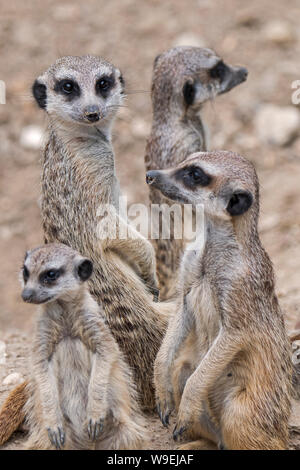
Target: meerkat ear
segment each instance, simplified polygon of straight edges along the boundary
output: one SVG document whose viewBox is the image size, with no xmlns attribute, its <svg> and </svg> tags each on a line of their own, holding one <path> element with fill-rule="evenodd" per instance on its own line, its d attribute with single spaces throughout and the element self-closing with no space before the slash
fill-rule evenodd
<svg viewBox="0 0 300 470">
<path fill-rule="evenodd" d="M 41 82 L 40 79 L 36 79 L 32 87 L 32 92 L 34 97 L 37 102 L 37 103 L 42 109 L 46 109 L 47 97 L 47 90 L 46 85 Z"/>
<path fill-rule="evenodd" d="M 77 273 L 79 277 L 82 281 L 85 281 L 89 279 L 93 271 L 93 263 L 88 259 L 82 259 L 77 266 Z"/>
<path fill-rule="evenodd" d="M 196 89 L 194 84 L 189 81 L 186 81 L 183 87 L 183 94 L 186 105 L 189 106 L 193 104 L 196 92 Z"/>
<path fill-rule="evenodd" d="M 251 193 L 250 192 L 241 190 L 242 191 L 235 191 L 230 198 L 229 202 L 226 209 L 229 214 L 233 216 L 241 215 L 245 213 L 251 206 L 253 202 L 253 198 Z"/>
</svg>

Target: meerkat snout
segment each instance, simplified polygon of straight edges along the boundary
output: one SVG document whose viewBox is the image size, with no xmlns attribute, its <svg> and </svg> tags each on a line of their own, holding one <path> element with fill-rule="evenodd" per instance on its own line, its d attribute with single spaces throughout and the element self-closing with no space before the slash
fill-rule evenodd
<svg viewBox="0 0 300 470">
<path fill-rule="evenodd" d="M 91 122 L 95 122 L 99 121 L 100 117 L 100 110 L 98 106 L 96 105 L 91 105 L 93 106 L 89 106 L 84 109 L 84 114 L 87 120 Z"/>
<path fill-rule="evenodd" d="M 66 245 L 49 244 L 42 247 L 39 247 L 26 253 L 21 275 L 23 290 L 21 295 L 23 300 L 28 303 L 39 304 L 43 304 L 65 297 L 72 298 L 81 287 L 83 283 L 89 279 L 93 270 L 92 262 L 88 259 L 80 256 Z"/>
</svg>

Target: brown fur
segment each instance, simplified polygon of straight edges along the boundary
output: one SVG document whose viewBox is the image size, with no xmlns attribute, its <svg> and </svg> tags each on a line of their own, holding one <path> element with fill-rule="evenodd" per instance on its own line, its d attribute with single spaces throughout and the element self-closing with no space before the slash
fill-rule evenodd
<svg viewBox="0 0 300 470">
<path fill-rule="evenodd" d="M 146 146 L 145 163 L 147 170 L 163 169 L 176 166 L 192 153 L 207 149 L 206 135 L 200 112 L 205 102 L 213 99 L 219 94 L 226 92 L 246 79 L 246 69 L 227 65 L 226 73 L 223 78 L 212 77 L 210 72 L 222 59 L 212 50 L 194 47 L 176 47 L 158 56 L 154 63 L 152 83 L 152 97 L 153 115 L 152 130 Z M 171 215 L 171 239 L 160 238 L 154 241 L 157 264 L 157 272 L 160 288 L 160 298 L 164 300 L 174 295 L 177 283 L 176 279 L 181 257 L 185 244 L 183 239 L 174 239 L 174 221 Z M 150 203 L 155 204 L 163 204 L 172 205 L 171 199 L 166 198 L 155 188 L 149 187 Z M 192 103 L 187 103 L 184 97 L 184 87 L 187 84 L 194 87 L 195 95 Z"/>
<path fill-rule="evenodd" d="M 196 205 L 203 204 L 206 218 L 204 246 L 195 244 L 184 253 L 181 269 L 181 296 L 176 313 L 170 320 L 168 329 L 155 363 L 155 383 L 158 405 L 163 423 L 167 425 L 169 413 L 176 407 L 178 413 L 174 439 L 186 434 L 192 442 L 185 445 L 183 449 L 203 448 L 203 438 L 225 449 L 286 449 L 288 445 L 288 423 L 291 407 L 292 381 L 292 367 L 290 342 L 286 333 L 283 318 L 274 289 L 274 276 L 271 262 L 260 241 L 257 230 L 259 207 L 259 187 L 256 173 L 252 164 L 238 155 L 228 152 L 221 151 L 194 154 L 176 169 L 148 172 L 148 181 L 165 194 L 169 194 L 170 185 L 182 200 Z M 212 179 L 203 187 L 199 182 L 189 187 L 184 179 L 176 177 L 178 169 L 188 172 L 196 166 Z M 241 204 L 246 194 L 250 206 Z M 229 212 L 232 206 L 240 212 L 234 214 Z"/>
<path fill-rule="evenodd" d="M 26 255 L 25 265 L 31 276 L 24 282 L 23 297 L 29 292 L 31 298 L 26 297 L 26 301 L 42 304 L 36 322 L 29 369 L 31 378 L 27 386 L 28 399 L 25 406 L 26 422 L 29 428 L 29 439 L 25 445 L 25 449 L 138 449 L 143 446 L 146 434 L 143 419 L 137 405 L 137 398 L 130 371 L 124 360 L 118 347 L 104 321 L 103 313 L 89 293 L 85 283 L 92 270 L 82 277 L 80 267 L 86 263 L 91 266 L 90 262 L 65 245 L 49 244 L 33 250 Z M 56 281 L 41 281 L 40 277 L 45 271 L 59 269 L 60 275 Z"/>
</svg>

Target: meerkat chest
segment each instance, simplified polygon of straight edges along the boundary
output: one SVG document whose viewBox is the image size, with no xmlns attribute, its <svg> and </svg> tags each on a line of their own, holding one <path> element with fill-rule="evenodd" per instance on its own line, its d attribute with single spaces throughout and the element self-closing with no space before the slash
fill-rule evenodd
<svg viewBox="0 0 300 470">
<path fill-rule="evenodd" d="M 204 279 L 199 282 L 197 286 L 192 287 L 190 291 L 186 297 L 187 307 L 190 313 L 193 317 L 197 340 L 197 350 L 198 358 L 200 361 L 211 346 L 218 334 L 221 327 L 221 319 L 215 301 L 213 290 L 208 280 Z"/>
</svg>

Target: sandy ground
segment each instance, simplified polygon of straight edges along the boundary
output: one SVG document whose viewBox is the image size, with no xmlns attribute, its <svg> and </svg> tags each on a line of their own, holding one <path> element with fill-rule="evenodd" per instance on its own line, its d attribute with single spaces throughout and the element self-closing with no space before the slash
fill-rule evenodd
<svg viewBox="0 0 300 470">
<path fill-rule="evenodd" d="M 299 65 L 300 44 L 299 25 L 300 17 L 298 0 L 282 1 L 254 0 L 250 3 L 239 0 L 227 0 L 225 9 L 224 2 L 205 0 L 184 2 L 177 0 L 162 2 L 151 0 L 140 2 L 129 0 L 115 1 L 91 0 L 87 2 L 50 0 L 25 2 L 0 0 L 0 48 L 1 54 L 0 79 L 5 81 L 7 89 L 7 104 L 0 106 L 0 339 L 7 343 L 8 353 L 6 365 L 0 367 L 0 404 L 11 387 L 3 387 L 2 380 L 11 372 L 19 372 L 26 376 L 26 352 L 30 342 L 30 328 L 35 309 L 21 302 L 18 274 L 25 250 L 42 242 L 39 210 L 40 174 L 39 149 L 26 148 L 21 143 L 21 135 L 26 126 L 34 124 L 44 129 L 46 121 L 42 112 L 38 110 L 30 96 L 30 88 L 33 80 L 59 56 L 70 54 L 94 54 L 103 56 L 120 67 L 126 80 L 128 97 L 115 126 L 114 139 L 118 173 L 123 191 L 128 197 L 129 202 L 147 202 L 147 188 L 144 182 L 144 149 L 151 122 L 150 83 L 153 58 L 159 53 L 181 42 L 194 42 L 213 48 L 229 62 L 246 66 L 250 73 L 246 83 L 206 106 L 205 119 L 210 129 L 210 147 L 231 149 L 245 155 L 255 163 L 261 183 L 261 215 L 260 230 L 263 242 L 273 260 L 277 279 L 277 290 L 289 331 L 300 326 L 300 291 L 299 287 L 300 257 L 299 245 L 300 233 L 299 179 L 300 173 L 300 134 L 282 147 L 265 144 L 258 138 L 254 123 L 256 114 L 266 102 L 281 106 L 291 106 L 291 82 L 300 78 Z M 153 448 L 171 448 L 170 434 L 154 418 L 148 422 L 153 434 Z M 281 42 L 269 40 L 266 31 L 269 22 L 274 20 L 284 21 L 291 36 L 289 40 Z M 300 424 L 300 413 L 296 418 Z"/>
</svg>

